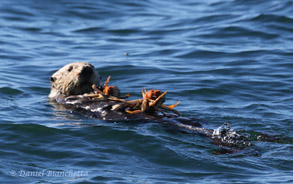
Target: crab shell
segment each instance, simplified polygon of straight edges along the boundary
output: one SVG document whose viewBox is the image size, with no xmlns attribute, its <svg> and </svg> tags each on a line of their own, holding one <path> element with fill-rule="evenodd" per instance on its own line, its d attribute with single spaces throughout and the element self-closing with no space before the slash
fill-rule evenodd
<svg viewBox="0 0 293 184">
<path fill-rule="evenodd" d="M 154 89 L 147 91 L 143 97 L 143 99 L 145 99 L 156 100 L 162 93 L 163 92 L 159 90 L 155 90 Z M 165 102 L 165 96 L 164 96 L 157 102 L 158 106 L 159 106 Z"/>
<path fill-rule="evenodd" d="M 120 89 L 116 86 L 107 86 L 103 91 L 104 93 L 111 96 L 118 97 L 120 96 Z"/>
</svg>

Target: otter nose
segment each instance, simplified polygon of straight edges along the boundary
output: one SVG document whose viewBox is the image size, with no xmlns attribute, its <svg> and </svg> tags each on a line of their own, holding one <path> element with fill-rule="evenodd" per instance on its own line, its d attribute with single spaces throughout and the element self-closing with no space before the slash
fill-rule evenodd
<svg viewBox="0 0 293 184">
<path fill-rule="evenodd" d="M 89 66 L 87 66 L 83 68 L 81 72 L 81 76 L 85 77 L 83 78 L 87 78 L 91 77 L 94 72 L 93 73 L 93 69 Z"/>
</svg>

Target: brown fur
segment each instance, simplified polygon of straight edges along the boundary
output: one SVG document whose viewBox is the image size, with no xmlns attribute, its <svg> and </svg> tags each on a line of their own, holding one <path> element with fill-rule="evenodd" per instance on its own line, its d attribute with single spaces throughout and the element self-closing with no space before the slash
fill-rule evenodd
<svg viewBox="0 0 293 184">
<path fill-rule="evenodd" d="M 51 91 L 49 95 L 49 98 L 56 98 L 60 96 L 80 95 L 81 94 L 92 92 L 92 85 L 95 84 L 99 86 L 100 81 L 100 77 L 98 73 L 92 65 L 88 63 L 84 62 L 77 62 L 75 63 L 71 63 L 66 65 L 53 74 L 50 80 L 51 80 Z"/>
</svg>

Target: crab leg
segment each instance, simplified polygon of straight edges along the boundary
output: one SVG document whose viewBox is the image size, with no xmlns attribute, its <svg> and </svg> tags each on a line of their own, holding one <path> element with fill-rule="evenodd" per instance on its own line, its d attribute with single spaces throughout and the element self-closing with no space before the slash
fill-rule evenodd
<svg viewBox="0 0 293 184">
<path fill-rule="evenodd" d="M 100 94 L 85 94 L 82 96 L 87 97 L 93 97 L 98 98 L 102 98 L 104 97 Z"/>
<path fill-rule="evenodd" d="M 159 96 L 156 100 L 151 103 L 150 106 L 151 107 L 155 106 L 158 101 L 167 93 L 167 91 L 165 92 Z"/>
<path fill-rule="evenodd" d="M 105 89 L 107 87 L 111 77 L 110 74 L 104 84 Z"/>
<path fill-rule="evenodd" d="M 135 105 L 141 103 L 142 103 L 143 100 L 141 99 L 137 99 L 139 100 L 134 100 L 126 101 L 128 105 Z"/>
<path fill-rule="evenodd" d="M 158 109 L 157 111 L 163 114 L 163 116 L 167 116 L 167 114 L 166 114 L 161 110 Z"/>
<path fill-rule="evenodd" d="M 172 109 L 176 107 L 180 102 L 180 100 L 175 104 L 167 106 Z"/>
<path fill-rule="evenodd" d="M 136 110 L 132 111 L 126 111 L 127 113 L 132 114 L 136 114 L 143 113 L 143 111 L 141 110 Z"/>
<path fill-rule="evenodd" d="M 108 91 L 108 84 L 110 80 L 111 77 L 110 74 L 104 84 L 104 91 L 103 91 L 107 96 L 109 92 Z"/>
<path fill-rule="evenodd" d="M 147 93 L 147 91 L 145 87 L 142 91 L 142 97 L 144 98 Z"/>
<path fill-rule="evenodd" d="M 141 93 L 142 91 L 142 95 L 144 98 L 145 94 L 145 93 L 142 89 Z"/>
<path fill-rule="evenodd" d="M 92 87 L 95 92 L 97 92 L 97 94 L 84 94 L 85 97 L 92 97 L 99 98 L 103 98 L 104 96 L 103 92 L 97 88 L 95 84 L 93 84 Z"/>
<path fill-rule="evenodd" d="M 109 100 L 121 102 L 126 102 L 126 100 L 120 98 L 114 97 L 110 97 L 112 96 L 108 97 Z"/>
<path fill-rule="evenodd" d="M 163 103 L 160 107 L 160 108 L 171 111 L 178 115 L 178 116 L 182 116 L 181 115 L 177 110 L 171 108 L 164 104 Z"/>
<path fill-rule="evenodd" d="M 93 84 L 92 87 L 95 92 L 97 92 L 97 94 L 84 94 L 85 97 L 90 97 L 101 98 L 105 98 L 106 96 L 102 91 L 97 88 L 95 84 Z"/>
</svg>

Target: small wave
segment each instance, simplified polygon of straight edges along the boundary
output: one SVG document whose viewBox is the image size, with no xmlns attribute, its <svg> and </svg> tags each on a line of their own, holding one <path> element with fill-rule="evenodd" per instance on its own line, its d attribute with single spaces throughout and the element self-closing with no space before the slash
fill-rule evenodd
<svg viewBox="0 0 293 184">
<path fill-rule="evenodd" d="M 3 87 L 1 88 L 0 89 L 0 93 L 7 95 L 18 95 L 23 93 L 23 91 L 16 89 L 8 87 Z"/>
<path fill-rule="evenodd" d="M 109 30 L 106 32 L 122 35 L 126 35 L 130 34 L 137 33 L 140 31 L 136 29 L 111 29 L 113 30 Z"/>
<path fill-rule="evenodd" d="M 224 38 L 231 37 L 245 37 L 247 40 L 247 36 L 248 37 L 254 38 L 253 37 L 265 39 L 274 39 L 279 37 L 279 35 L 258 30 L 256 30 L 246 27 L 247 28 L 240 26 L 229 26 L 221 28 L 214 32 L 214 34 Z"/>
<path fill-rule="evenodd" d="M 292 25 L 293 23 L 293 16 L 292 18 L 284 15 L 270 14 L 262 14 L 264 13 L 260 14 L 255 17 L 249 20 L 254 21 L 266 23 L 270 23 L 268 22 L 272 23 L 272 22 L 285 24 L 286 25 Z"/>
<path fill-rule="evenodd" d="M 181 53 L 177 54 L 176 55 L 177 58 L 216 58 L 221 57 L 228 53 L 223 52 L 219 52 L 210 50 L 198 50 L 200 49 L 196 50 L 182 51 Z"/>
<path fill-rule="evenodd" d="M 79 33 L 94 33 L 98 32 L 102 30 L 102 28 L 98 27 L 86 27 L 88 28 L 77 29 L 72 32 Z"/>
<path fill-rule="evenodd" d="M 223 89 L 209 88 L 199 88 L 201 89 L 189 90 L 182 90 L 181 93 L 187 95 L 191 95 L 189 94 L 195 95 L 199 95 L 207 97 L 210 96 L 225 95 L 229 94 L 231 91 L 227 89 Z"/>
<path fill-rule="evenodd" d="M 32 17 L 36 15 L 31 12 L 26 10 L 26 8 L 21 8 L 21 6 L 17 7 L 19 8 L 11 7 L 3 8 L 1 9 L 2 13 L 6 12 L 4 13 L 12 15 L 15 17 Z M 17 15 L 19 16 L 14 16 Z"/>
</svg>

